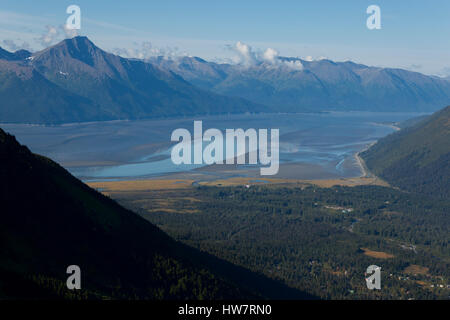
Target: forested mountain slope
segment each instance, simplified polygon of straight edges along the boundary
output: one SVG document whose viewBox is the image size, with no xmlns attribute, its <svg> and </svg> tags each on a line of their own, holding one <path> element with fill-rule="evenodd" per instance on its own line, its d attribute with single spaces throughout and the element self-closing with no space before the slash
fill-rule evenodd
<svg viewBox="0 0 450 320">
<path fill-rule="evenodd" d="M 124 299 L 178 299 L 269 298 L 306 298 L 311 297 L 274 281 L 206 254 L 175 241 L 157 227 L 82 183 L 50 159 L 31 153 L 28 148 L 17 143 L 14 137 L 0 130 L 0 298 L 6 299 L 25 298 L 64 298 L 75 299 L 82 298 L 101 299 L 105 298 Z M 70 265 L 78 265 L 81 269 L 82 291 L 69 291 L 66 287 L 66 268 Z"/>
<path fill-rule="evenodd" d="M 362 154 L 369 169 L 386 180 L 393 185 L 409 191 L 428 194 L 433 196 L 450 197 L 450 106 L 449 106 L 414 125 L 403 129 L 380 140 L 372 147 Z"/>
</svg>

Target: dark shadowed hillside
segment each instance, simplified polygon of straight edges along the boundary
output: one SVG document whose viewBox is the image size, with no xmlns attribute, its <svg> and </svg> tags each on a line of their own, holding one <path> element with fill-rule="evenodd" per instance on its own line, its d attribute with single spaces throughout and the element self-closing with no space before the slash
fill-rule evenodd
<svg viewBox="0 0 450 320">
<path fill-rule="evenodd" d="M 94 119 L 98 116 L 97 112 L 98 108 L 91 100 L 72 93 L 56 85 L 47 79 L 31 67 L 16 61 L 8 61 L 0 59 L 0 122 L 52 123 L 57 119 L 71 119 L 72 122 L 82 121 L 89 118 Z"/>
<path fill-rule="evenodd" d="M 296 290 L 288 288 L 281 284 L 191 248 L 175 241 L 155 226 L 79 181 L 50 159 L 33 154 L 24 146 L 19 145 L 13 136 L 6 134 L 0 129 L 0 220 L 0 298 L 6 299 L 23 298 L 63 298 L 76 299 L 80 298 L 171 299 L 190 299 L 255 298 L 259 297 L 276 298 L 302 298 L 309 297 Z M 82 273 L 82 290 L 74 292 L 66 288 L 66 268 L 70 265 L 79 265 Z"/>
<path fill-rule="evenodd" d="M 394 185 L 409 191 L 423 193 L 435 196 L 450 197 L 450 106 L 440 111 L 412 126 L 403 129 L 382 139 L 362 155 L 366 162 L 369 169 Z"/>
</svg>

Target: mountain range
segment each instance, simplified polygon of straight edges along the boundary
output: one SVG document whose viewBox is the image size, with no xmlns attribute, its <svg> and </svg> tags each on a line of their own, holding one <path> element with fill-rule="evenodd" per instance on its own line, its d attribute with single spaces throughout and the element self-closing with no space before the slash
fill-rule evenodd
<svg viewBox="0 0 450 320">
<path fill-rule="evenodd" d="M 397 132 L 379 140 L 376 144 L 362 154 L 369 169 L 396 187 L 412 192 L 446 198 L 450 197 L 450 106 L 449 106 L 425 118 L 421 117 L 417 122 L 409 120 L 407 126 Z"/>
<path fill-rule="evenodd" d="M 271 62 L 262 61 L 249 65 L 223 64 L 211 62 L 195 57 L 184 57 L 176 59 L 167 59 L 163 57 L 154 57 L 150 62 L 180 75 L 185 79 L 195 85 L 224 95 L 240 97 L 269 106 L 274 111 L 291 112 L 333 110 L 340 111 L 366 111 L 409 112 L 413 111 L 430 112 L 435 111 L 450 103 L 450 83 L 445 79 L 400 69 L 373 67 L 348 61 L 344 62 L 336 62 L 326 59 L 309 61 L 298 58 L 279 57 Z"/>
<path fill-rule="evenodd" d="M 3 50 L 0 57 L 0 122 L 55 123 L 93 121 L 124 119 L 137 119 L 159 117 L 183 116 L 201 114 L 240 113 L 249 111 L 254 112 L 265 111 L 266 107 L 239 98 L 227 97 L 194 86 L 172 72 L 164 70 L 146 62 L 123 58 L 106 52 L 97 47 L 87 37 L 75 37 L 61 42 L 42 51 L 27 55 L 23 52 L 9 53 Z"/>
<path fill-rule="evenodd" d="M 0 48 L 0 59 L 4 60 L 15 61 L 22 60 L 28 58 L 30 55 L 31 57 L 31 52 L 22 49 L 14 52 L 10 52 Z"/>
<path fill-rule="evenodd" d="M 170 59 L 163 57 L 155 57 L 147 60 L 127 59 L 107 52 L 99 48 L 86 37 L 74 37 L 38 52 L 32 53 L 25 50 L 10 52 L 0 48 L 0 122 L 53 124 L 60 123 L 128 119 L 175 117 L 215 114 L 270 112 L 312 112 L 333 110 L 348 111 L 432 112 L 450 103 L 450 80 L 399 69 L 371 67 L 351 62 L 335 62 L 327 59 L 310 61 L 297 58 L 277 57 L 270 61 L 260 61 L 250 65 L 231 64 L 210 62 L 197 57 L 183 57 Z"/>
</svg>

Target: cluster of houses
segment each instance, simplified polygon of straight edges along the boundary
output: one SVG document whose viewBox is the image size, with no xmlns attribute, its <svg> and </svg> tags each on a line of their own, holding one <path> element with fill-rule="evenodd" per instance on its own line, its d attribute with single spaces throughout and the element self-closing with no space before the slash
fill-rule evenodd
<svg viewBox="0 0 450 320">
<path fill-rule="evenodd" d="M 354 209 L 352 208 L 347 208 L 336 206 L 325 206 L 325 208 L 335 210 L 339 210 L 343 213 L 350 213 L 354 211 Z"/>
</svg>

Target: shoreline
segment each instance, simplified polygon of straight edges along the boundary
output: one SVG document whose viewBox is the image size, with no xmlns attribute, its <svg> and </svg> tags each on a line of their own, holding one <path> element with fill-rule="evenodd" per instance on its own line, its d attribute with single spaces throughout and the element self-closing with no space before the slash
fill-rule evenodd
<svg viewBox="0 0 450 320">
<path fill-rule="evenodd" d="M 254 116 L 289 115 L 296 115 L 341 114 L 353 114 L 357 113 L 376 114 L 411 114 L 419 116 L 428 113 L 413 111 L 409 112 L 393 111 L 382 111 L 350 110 L 325 110 L 309 111 L 286 112 L 250 112 L 228 113 L 197 114 L 182 116 L 156 117 L 133 119 L 118 119 L 96 120 L 90 120 L 78 122 L 63 122 L 49 123 L 17 122 L 0 122 L 0 127 L 5 126 L 16 126 L 39 127 L 68 127 L 80 125 L 111 124 L 118 123 L 140 121 L 152 121 L 193 120 L 200 117 L 207 118 L 221 117 L 225 116 L 230 117 L 237 117 L 253 115 Z"/>
<path fill-rule="evenodd" d="M 354 157 L 357 163 L 361 170 L 361 178 L 368 177 L 374 177 L 376 176 L 372 174 L 367 167 L 364 160 L 360 155 L 362 153 L 366 151 L 376 144 L 376 141 L 375 141 L 371 143 L 362 150 L 355 153 Z"/>
<path fill-rule="evenodd" d="M 389 187 L 388 183 L 371 172 L 367 167 L 364 160 L 360 155 L 374 145 L 377 141 L 373 141 L 363 149 L 354 154 L 354 158 L 361 171 L 360 176 L 342 178 L 336 177 L 331 177 L 320 179 L 276 178 L 272 178 L 256 176 L 238 176 L 234 175 L 224 176 L 215 175 L 210 172 L 200 172 L 195 170 L 192 172 L 184 172 L 159 176 L 143 178 L 134 178 L 115 180 L 99 180 L 83 181 L 89 186 L 105 194 L 125 192 L 140 192 L 154 190 L 169 190 L 184 188 L 203 186 L 229 187 L 234 186 L 242 186 L 249 187 L 254 185 L 304 187 L 313 185 L 324 188 L 329 188 L 335 186 L 348 186 L 375 185 Z"/>
</svg>

